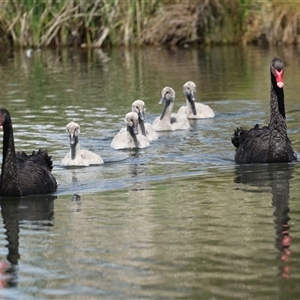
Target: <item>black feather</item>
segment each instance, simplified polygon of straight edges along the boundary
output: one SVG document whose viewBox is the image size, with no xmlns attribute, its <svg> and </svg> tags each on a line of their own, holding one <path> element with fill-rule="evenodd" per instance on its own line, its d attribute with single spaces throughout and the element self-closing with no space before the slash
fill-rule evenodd
<svg viewBox="0 0 300 300">
<path fill-rule="evenodd" d="M 257 123 L 251 130 L 246 130 L 242 128 L 237 128 L 234 133 L 231 139 L 232 143 L 236 148 L 235 158 L 235 162 L 239 164 L 260 163 L 287 162 L 296 161 L 297 157 L 292 148 L 291 143 L 287 135 L 287 131 L 285 119 L 284 93 L 283 88 L 277 86 L 275 74 L 274 75 L 275 70 L 280 72 L 284 67 L 283 60 L 276 58 L 272 60 L 270 69 L 271 73 L 270 109 L 270 122 L 268 126 L 260 127 Z"/>
<path fill-rule="evenodd" d="M 56 180 L 52 174 L 51 171 L 53 167 L 51 157 L 48 155 L 47 150 L 41 149 L 37 151 L 33 151 L 31 155 L 27 155 L 24 151 L 15 153 L 15 149 L 12 124 L 9 112 L 5 108 L 0 108 L 0 125 L 2 125 L 4 134 L 3 137 L 3 155 L 1 179 L 0 192 L 0 196 L 22 196 L 38 194 L 47 194 L 55 192 L 57 188 L 57 184 Z"/>
</svg>

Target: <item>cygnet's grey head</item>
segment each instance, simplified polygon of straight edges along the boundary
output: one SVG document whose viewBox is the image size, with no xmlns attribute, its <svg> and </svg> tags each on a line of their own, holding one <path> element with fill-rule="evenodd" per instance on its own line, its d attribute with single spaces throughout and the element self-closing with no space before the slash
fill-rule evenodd
<svg viewBox="0 0 300 300">
<path fill-rule="evenodd" d="M 135 100 L 132 104 L 132 112 L 136 112 L 138 115 L 140 119 L 140 120 L 144 120 L 144 114 L 146 110 L 144 101 L 140 100 Z"/>
<path fill-rule="evenodd" d="M 166 102 L 170 103 L 174 101 L 175 97 L 175 91 L 170 87 L 166 87 L 162 89 L 161 94 L 161 98 L 159 102 L 159 104 L 165 103 Z"/>
<path fill-rule="evenodd" d="M 134 134 L 138 134 L 138 130 L 137 128 L 139 121 L 138 114 L 135 112 L 130 112 L 126 114 L 125 118 L 125 122 L 127 125 L 128 126 L 133 129 Z"/>
<path fill-rule="evenodd" d="M 66 127 L 66 130 L 69 135 L 70 140 L 70 144 L 73 145 L 77 143 L 78 141 L 78 136 L 80 132 L 80 128 L 79 124 L 76 123 L 72 121 L 73 122 L 68 123 Z"/>
<path fill-rule="evenodd" d="M 183 86 L 183 91 L 188 100 L 191 101 L 189 100 L 195 101 L 196 85 L 194 82 L 190 81 L 186 82 Z"/>
</svg>

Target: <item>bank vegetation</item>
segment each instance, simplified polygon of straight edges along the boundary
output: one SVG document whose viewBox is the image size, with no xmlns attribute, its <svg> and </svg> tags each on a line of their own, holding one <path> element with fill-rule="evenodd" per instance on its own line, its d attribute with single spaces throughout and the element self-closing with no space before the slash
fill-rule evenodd
<svg viewBox="0 0 300 300">
<path fill-rule="evenodd" d="M 247 44 L 251 43 L 262 44 L 298 44 L 300 40 L 300 1 L 249 0 L 109 0 L 0 0 L 0 36 L 2 46 L 23 47 L 54 47 L 67 46 L 90 47 L 135 46 L 151 45 L 182 46 L 200 44 L 229 44 L 238 43 Z"/>
</svg>

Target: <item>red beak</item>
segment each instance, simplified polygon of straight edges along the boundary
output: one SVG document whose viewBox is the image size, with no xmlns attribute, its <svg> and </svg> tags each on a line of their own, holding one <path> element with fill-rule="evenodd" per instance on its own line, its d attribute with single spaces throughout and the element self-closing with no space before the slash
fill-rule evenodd
<svg viewBox="0 0 300 300">
<path fill-rule="evenodd" d="M 281 88 L 284 86 L 283 77 L 284 72 L 283 70 L 279 71 L 275 69 L 275 74 L 276 82 L 278 87 Z"/>
</svg>

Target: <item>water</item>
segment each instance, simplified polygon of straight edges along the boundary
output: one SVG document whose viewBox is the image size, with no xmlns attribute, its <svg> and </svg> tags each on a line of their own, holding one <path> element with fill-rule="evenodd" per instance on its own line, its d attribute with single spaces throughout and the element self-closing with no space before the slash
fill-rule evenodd
<svg viewBox="0 0 300 300">
<path fill-rule="evenodd" d="M 258 123 L 267 125 L 269 117 L 269 65 L 272 57 L 279 56 L 286 62 L 285 81 L 286 108 L 289 136 L 296 151 L 300 150 L 299 114 L 300 108 L 298 97 L 300 90 L 299 54 L 295 48 L 264 49 L 260 48 L 215 47 L 203 49 L 168 50 L 152 48 L 140 50 L 86 51 L 69 50 L 53 51 L 34 51 L 31 58 L 19 52 L 9 59 L 2 57 L 0 64 L 0 91 L 1 105 L 9 110 L 12 116 L 17 150 L 31 151 L 40 147 L 46 147 L 54 160 L 54 174 L 60 184 L 55 196 L 31 197 L 1 202 L 2 210 L 0 232 L 0 295 L 5 299 L 251 299 L 298 299 L 300 291 L 298 283 L 300 275 L 300 235 L 298 229 L 300 220 L 299 187 L 298 183 L 300 178 L 298 163 L 288 164 L 237 166 L 234 162 L 234 148 L 229 140 L 236 126 L 250 127 Z M 175 111 L 185 102 L 181 87 L 189 79 L 197 83 L 196 98 L 211 106 L 216 114 L 214 119 L 191 121 L 191 131 L 161 133 L 159 139 L 148 148 L 137 151 L 116 151 L 110 148 L 110 141 L 124 124 L 124 118 L 134 100 L 143 99 L 147 105 L 146 120 L 151 123 L 163 108 L 158 103 L 163 86 L 172 86 L 176 90 Z M 105 165 L 80 168 L 62 168 L 59 163 L 69 150 L 65 126 L 72 119 L 81 125 L 80 146 L 99 154 L 105 161 Z M 7 259 L 13 266 L 5 271 Z"/>
</svg>

